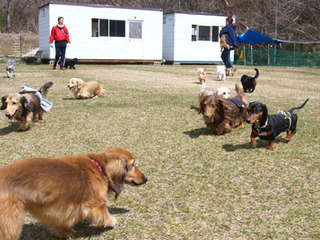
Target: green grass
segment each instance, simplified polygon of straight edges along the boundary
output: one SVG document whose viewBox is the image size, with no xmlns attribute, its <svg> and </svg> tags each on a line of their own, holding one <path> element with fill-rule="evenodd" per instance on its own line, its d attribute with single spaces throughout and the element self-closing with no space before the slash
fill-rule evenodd
<svg viewBox="0 0 320 240">
<path fill-rule="evenodd" d="M 17 132 L 18 125 L 7 120 L 2 111 L 0 117 L 0 133 L 1 139 L 0 166 L 27 157 L 48 157 L 60 155 L 75 155 L 88 152 L 99 152 L 112 145 L 128 150 L 135 156 L 139 167 L 149 179 L 146 185 L 136 188 L 127 185 L 117 201 L 110 200 L 109 210 L 119 220 L 115 229 L 96 229 L 83 222 L 75 227 L 79 234 L 78 239 L 266 239 L 320 239 L 319 187 L 320 181 L 319 123 L 320 115 L 320 68 L 277 68 L 259 67 L 260 75 L 255 92 L 247 95 L 248 101 L 260 101 L 268 105 L 269 113 L 301 105 L 307 97 L 311 98 L 305 108 L 296 111 L 299 117 L 297 133 L 289 144 L 284 141 L 285 132 L 278 137 L 273 151 L 266 150 L 267 142 L 258 140 L 258 148 L 251 149 L 249 141 L 251 126 L 247 124 L 244 129 L 234 129 L 231 133 L 220 136 L 211 135 L 198 112 L 199 105 L 197 95 L 200 88 L 197 78 L 197 66 L 109 65 L 77 65 L 77 70 L 53 71 L 50 66 L 17 65 L 15 79 L 1 78 L 0 96 L 18 91 L 22 84 L 38 89 L 45 81 L 54 81 L 54 86 L 49 91 L 47 99 L 54 103 L 52 110 L 44 115 L 44 123 L 35 122 L 34 127 L 25 132 Z M 86 81 L 95 80 L 101 83 L 108 93 L 100 99 L 74 100 L 67 87 L 68 80 L 72 77 L 79 77 Z M 240 83 L 241 74 L 254 75 L 253 67 L 241 66 L 236 76 L 223 82 L 216 81 L 215 66 L 204 66 L 208 69 L 207 86 L 212 89 L 227 85 L 235 95 L 234 84 Z M 46 228 L 40 225 L 28 214 L 21 239 L 56 239 Z"/>
</svg>

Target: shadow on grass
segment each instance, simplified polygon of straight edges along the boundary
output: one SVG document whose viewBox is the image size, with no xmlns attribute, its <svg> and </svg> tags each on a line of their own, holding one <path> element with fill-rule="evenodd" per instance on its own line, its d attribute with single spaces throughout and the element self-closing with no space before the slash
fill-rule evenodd
<svg viewBox="0 0 320 240">
<path fill-rule="evenodd" d="M 241 149 L 253 149 L 250 142 L 247 142 L 247 143 L 235 145 L 231 144 L 226 144 L 221 147 L 228 152 L 230 152 L 235 151 Z M 260 149 L 261 148 L 267 148 L 268 144 L 268 141 L 264 140 L 258 139 L 256 148 Z M 275 144 L 280 143 L 287 143 L 287 141 L 285 139 L 281 138 L 275 140 Z"/>
<path fill-rule="evenodd" d="M 55 240 L 62 239 L 57 237 L 52 233 L 50 232 L 46 226 L 38 224 L 25 224 L 22 231 L 21 235 L 20 240 L 31 240 L 35 239 L 44 240 Z M 76 238 L 82 237 L 83 238 L 88 238 L 99 235 L 103 232 L 105 232 L 109 231 L 113 229 L 112 227 L 98 227 L 90 226 L 89 222 L 84 221 L 77 224 L 72 228 L 77 232 L 76 234 Z M 123 214 L 129 212 L 129 210 L 121 208 L 109 208 L 109 212 L 114 215 L 119 214 Z"/>
<path fill-rule="evenodd" d="M 194 129 L 194 130 L 182 132 L 185 134 L 190 136 L 190 138 L 197 138 L 202 135 L 213 135 L 206 127 L 204 128 Z"/>
<path fill-rule="evenodd" d="M 11 122 L 9 123 L 10 125 L 1 129 L 0 130 L 0 136 L 4 136 L 11 133 L 12 132 L 22 132 L 20 131 L 19 130 L 19 123 L 17 122 Z"/>
<path fill-rule="evenodd" d="M 192 105 L 191 104 L 190 109 L 197 111 L 199 114 L 200 108 L 198 107 L 196 107 Z"/>
</svg>

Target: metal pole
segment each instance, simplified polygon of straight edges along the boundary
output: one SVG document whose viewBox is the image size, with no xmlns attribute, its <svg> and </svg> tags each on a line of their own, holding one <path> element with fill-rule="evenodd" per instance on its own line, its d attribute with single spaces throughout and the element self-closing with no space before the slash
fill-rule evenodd
<svg viewBox="0 0 320 240">
<path fill-rule="evenodd" d="M 275 39 L 277 39 L 277 20 L 278 4 L 278 0 L 276 0 L 275 7 Z M 274 44 L 274 65 L 276 65 L 276 50 L 277 46 L 275 42 Z"/>
</svg>

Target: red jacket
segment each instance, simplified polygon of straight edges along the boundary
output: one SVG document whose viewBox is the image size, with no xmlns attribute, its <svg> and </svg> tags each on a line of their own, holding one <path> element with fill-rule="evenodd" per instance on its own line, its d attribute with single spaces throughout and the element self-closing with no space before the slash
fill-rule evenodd
<svg viewBox="0 0 320 240">
<path fill-rule="evenodd" d="M 56 25 L 52 27 L 49 43 L 53 43 L 53 41 L 62 41 L 66 40 L 68 44 L 69 42 L 70 44 L 69 36 L 69 32 L 65 25 L 62 29 Z"/>
</svg>

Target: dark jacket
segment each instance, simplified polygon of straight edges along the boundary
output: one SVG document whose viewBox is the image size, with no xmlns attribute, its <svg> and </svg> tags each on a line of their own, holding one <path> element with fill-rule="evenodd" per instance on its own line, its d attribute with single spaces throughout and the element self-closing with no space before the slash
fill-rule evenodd
<svg viewBox="0 0 320 240">
<path fill-rule="evenodd" d="M 222 34 L 225 34 L 226 36 L 226 43 L 230 45 L 231 46 L 233 46 L 233 48 L 237 47 L 237 38 L 234 26 L 232 23 L 230 23 L 226 25 L 220 32 L 220 36 L 221 38 Z"/>
</svg>

